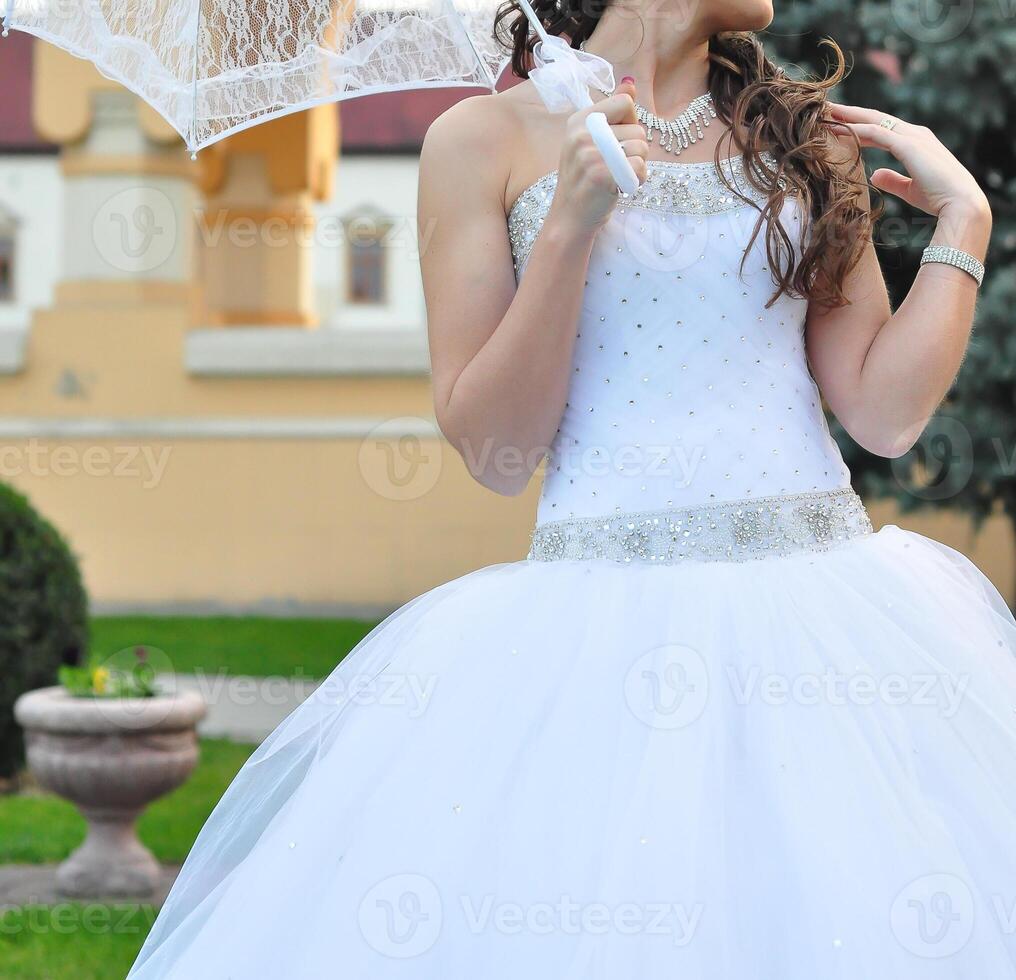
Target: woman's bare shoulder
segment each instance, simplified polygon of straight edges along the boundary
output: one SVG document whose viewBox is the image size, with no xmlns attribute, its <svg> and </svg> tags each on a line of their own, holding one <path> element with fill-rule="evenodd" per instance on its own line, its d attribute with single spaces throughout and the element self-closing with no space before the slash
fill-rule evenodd
<svg viewBox="0 0 1016 980">
<path fill-rule="evenodd" d="M 517 86 L 503 93 L 478 95 L 463 99 L 438 116 L 428 130 L 424 143 L 424 153 L 428 150 L 454 148 L 460 151 L 465 148 L 482 151 L 487 156 L 499 155 L 501 150 L 510 145 L 518 138 L 525 121 L 525 104 L 516 92 Z"/>
<path fill-rule="evenodd" d="M 523 82 L 503 92 L 493 95 L 479 95 L 461 100 L 439 116 L 428 130 L 421 153 L 421 183 L 431 180 L 444 181 L 466 176 L 469 185 L 481 181 L 485 186 L 498 189 L 502 199 L 514 169 L 520 165 L 532 138 L 533 123 L 546 114 L 531 83 Z"/>
</svg>

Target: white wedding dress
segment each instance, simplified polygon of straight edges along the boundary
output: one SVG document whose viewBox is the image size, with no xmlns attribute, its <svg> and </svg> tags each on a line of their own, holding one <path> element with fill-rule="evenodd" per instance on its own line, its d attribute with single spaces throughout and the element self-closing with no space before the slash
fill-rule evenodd
<svg viewBox="0 0 1016 980">
<path fill-rule="evenodd" d="M 724 187 L 713 164 L 651 163 L 648 183 L 619 205 L 597 240 L 589 267 L 568 402 L 552 452 L 529 558 L 466 575 L 417 599 L 385 621 L 252 756 L 209 819 L 130 977 L 134 980 L 814 980 L 1007 980 L 1016 976 L 1016 626 L 1000 595 L 966 559 L 944 547 L 891 526 L 874 533 L 828 430 L 802 345 L 806 301 L 785 296 L 766 308 L 774 287 L 761 242 L 740 263 L 759 211 Z M 518 274 L 522 276 L 556 185 L 553 173 L 525 190 L 511 211 L 509 228 Z M 739 160 L 723 167 L 753 201 Z M 791 229 L 802 219 L 791 203 L 782 218 Z"/>
</svg>

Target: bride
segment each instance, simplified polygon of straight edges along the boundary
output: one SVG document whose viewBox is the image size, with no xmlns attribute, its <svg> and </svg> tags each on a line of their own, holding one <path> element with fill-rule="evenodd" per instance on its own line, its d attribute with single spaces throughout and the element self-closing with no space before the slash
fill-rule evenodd
<svg viewBox="0 0 1016 980">
<path fill-rule="evenodd" d="M 957 553 L 893 526 L 874 532 L 825 423 L 823 402 L 867 450 L 894 457 L 911 447 L 952 382 L 968 339 L 992 217 L 975 181 L 928 130 L 877 112 L 828 102 L 832 83 L 791 80 L 768 60 L 752 33 L 772 18 L 767 0 L 615 0 L 587 9 L 547 0 L 536 6 L 548 30 L 581 47 L 595 93 L 642 184 L 620 197 L 582 124 L 585 112 L 553 116 L 541 104 L 539 73 L 504 94 L 462 101 L 430 129 L 421 161 L 420 212 L 436 408 L 441 427 L 483 485 L 518 494 L 548 457 L 529 558 L 474 573 L 424 595 L 385 621 L 251 757 L 204 828 L 130 977 L 183 980 L 385 980 L 805 980 L 1016 979 L 1016 623 L 988 581 Z M 877 170 L 870 183 L 938 218 L 932 243 L 905 303 L 892 312 L 872 244 L 869 193 L 858 147 L 888 149 L 907 171 Z M 520 76 L 533 65 L 532 37 L 512 0 L 498 17 Z"/>
</svg>

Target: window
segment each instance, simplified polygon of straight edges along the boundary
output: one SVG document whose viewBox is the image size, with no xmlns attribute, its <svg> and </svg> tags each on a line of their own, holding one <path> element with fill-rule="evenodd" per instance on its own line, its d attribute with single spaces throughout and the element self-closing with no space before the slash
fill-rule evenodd
<svg viewBox="0 0 1016 980">
<path fill-rule="evenodd" d="M 0 303 L 11 303 L 14 299 L 15 247 L 14 235 L 11 230 L 7 229 L 0 222 Z"/>
<path fill-rule="evenodd" d="M 345 221 L 347 250 L 348 256 L 346 296 L 347 303 L 379 305 L 384 304 L 387 298 L 388 258 L 386 241 L 392 226 L 387 219 L 375 213 L 368 212 Z"/>
</svg>

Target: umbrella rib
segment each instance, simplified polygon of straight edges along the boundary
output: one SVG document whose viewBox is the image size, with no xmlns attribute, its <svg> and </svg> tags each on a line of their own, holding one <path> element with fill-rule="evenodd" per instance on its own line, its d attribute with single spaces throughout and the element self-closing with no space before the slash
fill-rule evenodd
<svg viewBox="0 0 1016 980">
<path fill-rule="evenodd" d="M 190 127 L 190 152 L 195 156 L 197 149 L 197 124 L 199 53 L 202 0 L 195 0 L 195 13 L 196 25 L 195 29 L 192 89 L 192 109 Z"/>
<path fill-rule="evenodd" d="M 492 92 L 496 91 L 497 78 L 494 77 L 483 57 L 479 54 L 469 30 L 464 21 L 455 10 L 451 0 L 444 0 L 444 6 L 451 14 L 453 22 L 459 27 L 464 35 L 477 62 L 488 81 L 488 85 Z"/>
</svg>

